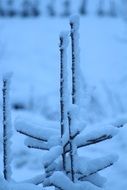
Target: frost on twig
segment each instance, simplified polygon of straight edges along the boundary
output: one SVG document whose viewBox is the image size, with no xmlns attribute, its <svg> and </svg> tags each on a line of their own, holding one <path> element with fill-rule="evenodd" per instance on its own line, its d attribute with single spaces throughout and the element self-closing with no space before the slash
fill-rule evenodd
<svg viewBox="0 0 127 190">
<path fill-rule="evenodd" d="M 11 151 L 10 149 L 12 129 L 11 118 L 11 110 L 9 94 L 10 90 L 10 79 L 11 75 L 10 73 L 5 75 L 4 74 L 3 81 L 3 163 L 4 171 L 3 169 L 4 177 L 5 179 L 9 181 L 11 178 L 11 165 L 10 167 L 11 161 Z"/>
<path fill-rule="evenodd" d="M 71 173 L 70 171 L 71 175 L 71 178 L 74 183 L 75 181 L 75 169 L 74 171 L 75 165 L 75 161 L 76 147 L 73 141 L 72 136 L 72 126 L 73 128 L 72 123 L 72 116 L 70 112 L 68 112 L 68 121 L 69 135 L 69 139 L 70 151 L 69 149 L 70 157 L 70 163 Z"/>
<path fill-rule="evenodd" d="M 70 34 L 71 38 L 71 45 L 72 61 L 72 104 L 78 104 L 79 102 L 80 90 L 79 92 L 80 88 L 80 79 L 79 81 L 80 73 L 80 68 L 79 63 L 80 65 L 79 54 L 79 35 L 78 31 L 79 27 L 79 17 L 77 16 L 72 16 L 70 20 L 70 24 L 71 30 Z"/>
<path fill-rule="evenodd" d="M 60 117 L 61 133 L 61 138 L 62 138 L 67 128 L 67 117 L 68 105 L 67 100 L 68 102 L 68 92 L 67 75 L 67 55 L 68 39 L 68 33 L 66 32 L 62 32 L 60 35 L 60 48 L 59 46 L 60 50 Z M 63 162 L 63 169 L 66 170 L 66 162 L 65 147 L 63 147 L 63 156 L 62 154 Z"/>
</svg>

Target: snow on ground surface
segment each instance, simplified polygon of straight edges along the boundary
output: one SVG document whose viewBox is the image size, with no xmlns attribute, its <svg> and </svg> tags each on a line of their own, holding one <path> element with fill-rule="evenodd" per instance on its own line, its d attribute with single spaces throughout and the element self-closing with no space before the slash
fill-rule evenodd
<svg viewBox="0 0 127 190">
<path fill-rule="evenodd" d="M 68 19 L 57 18 L 51 19 L 45 17 L 41 17 L 36 19 L 26 19 L 22 20 L 21 18 L 0 20 L 0 41 L 1 45 L 0 52 L 0 70 L 1 74 L 8 71 L 13 71 L 12 86 L 11 94 L 12 102 L 22 103 L 28 106 L 29 110 L 32 103 L 33 114 L 29 111 L 13 112 L 13 119 L 18 115 L 26 115 L 30 118 L 31 122 L 33 118 L 42 124 L 47 119 L 51 121 L 58 121 L 59 117 L 59 51 L 58 47 L 59 43 L 59 34 L 61 31 L 69 28 Z M 127 68 L 126 64 L 127 56 L 127 45 L 124 34 L 124 25 L 121 19 L 99 18 L 92 16 L 81 18 L 80 31 L 81 67 L 83 75 L 87 82 L 95 88 L 95 94 L 101 101 L 102 108 L 104 108 L 104 119 L 114 118 L 120 114 L 126 114 L 127 108 L 127 88 Z M 95 158 L 109 154 L 114 153 L 119 155 L 119 161 L 112 167 L 100 173 L 108 179 L 104 190 L 122 190 L 127 188 L 127 163 L 126 159 L 127 155 L 127 127 L 119 129 L 119 133 L 115 138 L 110 141 L 105 141 L 100 144 L 85 148 L 79 150 L 80 154 L 88 157 Z M 41 165 L 41 160 L 43 157 L 43 152 L 34 150 L 28 150 L 23 144 L 24 137 L 21 135 L 14 132 L 13 145 L 14 158 L 13 171 L 14 172 L 13 176 L 15 180 L 20 181 L 30 177 L 34 177 L 37 173 L 41 174 L 41 168 L 43 172 L 43 169 Z M 110 97 L 107 97 L 106 91 L 110 91 Z M 0 163 L 0 170 L 2 170 L 2 163 Z M 40 113 L 36 116 L 36 112 Z M 25 159 L 29 156 L 29 160 Z"/>
</svg>

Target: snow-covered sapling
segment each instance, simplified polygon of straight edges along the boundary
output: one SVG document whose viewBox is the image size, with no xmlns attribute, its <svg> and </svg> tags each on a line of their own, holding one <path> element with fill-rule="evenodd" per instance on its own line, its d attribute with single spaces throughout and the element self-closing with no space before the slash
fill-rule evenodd
<svg viewBox="0 0 127 190">
<path fill-rule="evenodd" d="M 116 17 L 117 16 L 116 3 L 114 0 L 110 0 L 110 5 L 109 16 L 114 17 Z"/>
<path fill-rule="evenodd" d="M 123 0 L 121 1 L 122 7 L 122 15 L 123 19 L 127 24 L 127 0 Z"/>
<path fill-rule="evenodd" d="M 34 16 L 39 16 L 40 15 L 39 4 L 39 0 L 34 0 L 31 4 L 31 15 Z"/>
<path fill-rule="evenodd" d="M 5 16 L 5 12 L 2 4 L 2 0 L 0 0 L 0 16 Z"/>
<path fill-rule="evenodd" d="M 16 12 L 14 9 L 14 0 L 8 0 L 7 3 L 7 9 L 8 7 L 7 11 L 7 15 L 11 17 L 15 16 Z"/>
<path fill-rule="evenodd" d="M 97 15 L 100 16 L 104 16 L 105 15 L 104 6 L 104 0 L 100 0 L 97 8 Z"/>
<path fill-rule="evenodd" d="M 111 155 L 103 158 L 94 159 L 92 160 L 85 157 L 80 157 L 77 152 L 76 149 L 98 143 L 105 140 L 109 139 L 116 135 L 117 131 L 114 127 L 108 125 L 94 130 L 89 133 L 82 129 L 82 123 L 78 116 L 78 111 L 80 114 L 80 108 L 81 104 L 79 104 L 80 98 L 80 82 L 79 77 L 80 73 L 79 64 L 79 55 L 78 38 L 79 20 L 77 16 L 75 17 L 71 17 L 70 23 L 71 29 L 71 38 L 72 60 L 72 78 L 71 82 L 72 88 L 72 101 L 70 98 L 70 91 L 68 87 L 67 72 L 67 55 L 68 37 L 68 33 L 61 33 L 60 36 L 60 124 L 61 129 L 59 132 L 59 128 L 55 129 L 51 132 L 51 128 L 43 128 L 38 131 L 36 126 L 29 124 L 25 121 L 24 123 L 21 121 L 16 122 L 16 130 L 21 133 L 27 135 L 27 140 L 26 145 L 31 148 L 34 148 L 48 151 L 44 156 L 42 161 L 44 166 L 45 172 L 41 179 L 40 175 L 28 181 L 32 183 L 37 184 L 43 183 L 44 186 L 53 186 L 58 189 L 67 190 L 74 189 L 76 190 L 88 188 L 89 189 L 99 189 L 96 187 L 102 187 L 104 182 L 105 182 L 104 178 L 99 175 L 98 172 L 114 164 L 117 158 Z"/>
<path fill-rule="evenodd" d="M 48 15 L 54 17 L 52 16 L 56 16 L 55 3 L 56 0 L 51 0 L 47 6 L 47 9 Z"/>
<path fill-rule="evenodd" d="M 3 163 L 4 171 L 3 169 L 4 177 L 6 180 L 10 180 L 11 178 L 11 165 L 10 167 L 11 159 L 11 151 L 10 149 L 12 128 L 11 119 L 11 108 L 9 100 L 10 84 L 10 80 L 11 74 L 6 74 L 5 76 L 4 74 L 3 81 Z"/>
<path fill-rule="evenodd" d="M 9 94 L 10 96 L 10 82 L 11 74 L 9 73 L 10 74 L 5 74 L 3 77 L 3 90 L 2 88 L 3 96 L 3 134 L 3 173 L 2 177 L 0 174 L 0 189 L 3 190 L 12 190 L 10 189 L 17 190 L 24 190 L 28 189 L 35 190 L 43 190 L 43 188 L 37 187 L 38 181 L 39 179 L 39 184 L 44 178 L 42 175 L 32 179 L 22 182 L 17 183 L 11 180 L 11 159 L 12 155 L 11 154 L 11 138 L 12 132 L 11 113 L 11 108 Z"/>
<path fill-rule="evenodd" d="M 64 17 L 70 16 L 71 12 L 70 7 L 71 9 L 71 4 L 70 0 L 64 0 L 63 5 L 64 10 L 63 11 L 62 16 L 66 16 Z"/>
<path fill-rule="evenodd" d="M 28 17 L 30 15 L 31 5 L 31 4 L 30 0 L 23 0 L 22 4 L 22 8 L 21 15 L 23 17 Z"/>
<path fill-rule="evenodd" d="M 82 15 L 86 15 L 87 13 L 87 8 L 88 0 L 82 0 L 81 3 L 79 10 L 79 13 Z"/>
</svg>

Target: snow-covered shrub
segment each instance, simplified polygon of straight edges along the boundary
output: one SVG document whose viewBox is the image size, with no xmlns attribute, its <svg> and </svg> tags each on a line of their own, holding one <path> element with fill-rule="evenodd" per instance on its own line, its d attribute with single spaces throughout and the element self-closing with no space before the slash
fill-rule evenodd
<svg viewBox="0 0 127 190">
<path fill-rule="evenodd" d="M 109 12 L 109 16 L 114 17 L 118 16 L 117 15 L 117 12 L 116 7 L 117 9 L 116 4 L 116 2 L 114 0 L 110 0 L 110 7 Z"/>
<path fill-rule="evenodd" d="M 100 0 L 98 4 L 97 13 L 98 16 L 104 16 L 105 15 L 104 4 L 104 0 Z"/>
<path fill-rule="evenodd" d="M 56 16 L 55 4 L 56 0 L 50 0 L 50 1 L 47 6 L 47 11 L 49 16 Z"/>
<path fill-rule="evenodd" d="M 21 119 L 16 120 L 15 125 L 18 132 L 28 137 L 25 142 L 27 147 L 47 151 L 44 155 L 42 162 L 44 169 L 44 173 L 42 176 L 38 176 L 28 181 L 37 185 L 43 183 L 43 187 L 53 186 L 57 189 L 68 190 L 72 189 L 76 190 L 83 189 L 98 189 L 104 185 L 105 181 L 103 177 L 98 174 L 98 172 L 108 167 L 112 166 L 117 159 L 117 156 L 111 155 L 95 159 L 90 159 L 79 155 L 77 150 L 82 147 L 88 146 L 113 138 L 117 133 L 117 129 L 112 125 L 107 124 L 101 127 L 95 128 L 90 132 L 86 132 L 85 127 L 87 127 L 86 121 L 81 116 L 81 110 L 80 93 L 81 87 L 79 61 L 79 46 L 78 42 L 79 36 L 78 32 L 79 26 L 79 21 L 77 16 L 75 16 L 70 18 L 70 24 L 71 30 L 70 34 L 71 38 L 72 60 L 72 66 L 71 74 L 72 78 L 71 83 L 71 91 L 69 88 L 68 72 L 67 54 L 67 50 L 68 46 L 69 38 L 68 32 L 62 32 L 60 35 L 60 119 L 59 126 L 53 127 L 45 127 L 45 124 L 41 127 L 33 124 L 29 121 L 25 121 Z"/>
<path fill-rule="evenodd" d="M 7 15 L 11 17 L 15 16 L 16 15 L 16 11 L 14 7 L 14 0 L 8 0 L 7 3 L 7 8 L 6 12 L 7 10 Z"/>
<path fill-rule="evenodd" d="M 79 13 L 82 15 L 86 15 L 87 13 L 87 8 L 88 0 L 82 0 L 81 3 L 79 10 Z"/>
<path fill-rule="evenodd" d="M 63 11 L 62 16 L 70 16 L 71 13 L 70 9 L 71 5 L 71 1 L 69 0 L 64 0 L 63 5 Z"/>
<path fill-rule="evenodd" d="M 31 2 L 28 0 L 23 0 L 22 5 L 22 7 L 21 16 L 26 17 L 28 17 L 30 15 L 31 7 Z"/>
<path fill-rule="evenodd" d="M 0 0 L 0 16 L 5 16 L 5 10 L 3 9 L 2 0 Z"/>
<path fill-rule="evenodd" d="M 40 15 L 39 4 L 39 0 L 34 0 L 31 4 L 31 14 L 32 16 L 36 16 Z"/>
<path fill-rule="evenodd" d="M 123 19 L 127 22 L 127 0 L 122 0 L 121 3 L 121 10 Z"/>
</svg>

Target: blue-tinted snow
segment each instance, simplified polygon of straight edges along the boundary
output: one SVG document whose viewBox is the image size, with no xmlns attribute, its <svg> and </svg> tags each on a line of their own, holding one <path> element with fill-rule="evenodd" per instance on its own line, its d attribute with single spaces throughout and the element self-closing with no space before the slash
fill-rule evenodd
<svg viewBox="0 0 127 190">
<path fill-rule="evenodd" d="M 59 51 L 58 47 L 59 43 L 59 34 L 61 30 L 69 29 L 68 19 L 56 18 L 52 19 L 44 17 L 41 17 L 37 19 L 30 19 L 22 20 L 21 18 L 0 20 L 1 31 L 2 53 L 0 67 L 0 72 L 4 72 L 13 71 L 14 75 L 13 76 L 11 94 L 12 92 L 12 102 L 23 102 L 27 107 L 29 109 L 32 99 L 33 105 L 33 113 L 25 112 L 13 112 L 13 118 L 18 115 L 29 115 L 29 120 L 33 120 L 33 118 L 40 121 L 43 125 L 43 117 L 50 120 L 58 120 L 59 114 Z M 115 125 L 120 123 L 126 121 L 127 101 L 127 92 L 126 88 L 127 84 L 127 71 L 126 62 L 127 58 L 126 49 L 127 49 L 125 23 L 119 18 L 113 19 L 108 17 L 99 19 L 95 16 L 94 17 L 95 6 L 93 6 L 93 0 L 91 0 L 90 6 L 92 6 L 91 13 L 88 17 L 81 18 L 80 31 L 81 69 L 84 77 L 91 86 L 93 96 L 90 100 L 91 107 L 84 113 L 84 118 L 87 118 L 92 124 L 94 121 L 98 122 L 109 119 L 109 124 Z M 107 190 L 117 190 L 126 189 L 127 185 L 126 179 L 127 177 L 127 164 L 126 160 L 127 144 L 127 127 L 120 129 L 119 134 L 110 142 L 103 142 L 100 144 L 79 151 L 81 155 L 85 155 L 89 157 L 94 158 L 111 153 L 115 153 L 119 155 L 119 160 L 113 167 L 100 173 L 108 179 L 105 188 Z M 24 149 L 23 137 L 16 133 L 14 134 L 13 151 L 16 158 L 18 156 L 23 159 L 17 161 L 18 167 L 14 168 L 14 172 L 13 177 L 17 180 L 33 177 L 40 172 L 42 157 L 41 153 L 36 151 L 32 154 L 29 150 Z M 19 165 L 22 165 L 21 160 L 25 162 L 29 156 L 30 159 L 27 168 L 18 169 Z M 119 119 L 119 114 L 124 114 L 124 119 Z M 39 116 L 34 113 L 39 111 Z M 0 145 L 2 141 L 0 137 Z M 0 168 L 2 168 L 2 164 L 0 164 Z"/>
</svg>

